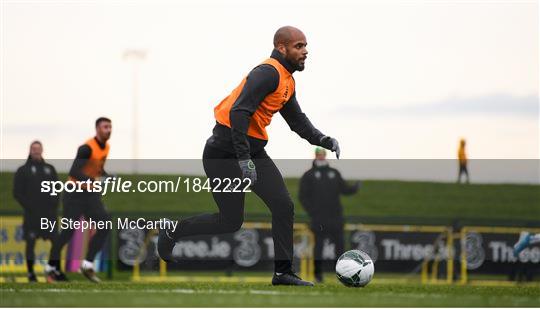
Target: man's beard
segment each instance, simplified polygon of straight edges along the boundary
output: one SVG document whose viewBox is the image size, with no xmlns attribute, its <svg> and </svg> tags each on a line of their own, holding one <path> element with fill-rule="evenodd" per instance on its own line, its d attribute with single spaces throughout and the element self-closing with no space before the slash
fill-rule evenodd
<svg viewBox="0 0 540 309">
<path fill-rule="evenodd" d="M 293 59 L 286 58 L 286 61 L 292 66 L 295 71 L 303 71 L 305 68 L 305 64 L 300 64 L 300 61 L 295 61 L 297 60 Z"/>
</svg>

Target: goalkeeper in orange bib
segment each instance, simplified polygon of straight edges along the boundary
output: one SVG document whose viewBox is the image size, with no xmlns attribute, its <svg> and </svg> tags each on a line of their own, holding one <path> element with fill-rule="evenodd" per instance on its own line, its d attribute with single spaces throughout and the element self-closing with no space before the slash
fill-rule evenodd
<svg viewBox="0 0 540 309">
<path fill-rule="evenodd" d="M 249 179 L 251 183 L 251 190 L 261 198 L 270 210 L 272 215 L 272 235 L 274 243 L 274 275 L 272 281 L 273 285 L 313 286 L 313 283 L 302 280 L 292 270 L 293 252 L 293 234 L 294 206 L 281 174 L 276 166 L 264 149 L 268 139 L 266 129 L 275 113 L 279 112 L 293 131 L 312 144 L 334 151 L 339 159 L 340 150 L 337 140 L 323 134 L 315 128 L 301 109 L 296 99 L 295 82 L 292 74 L 296 71 L 303 71 L 308 54 L 306 37 L 299 29 L 289 26 L 278 29 L 274 36 L 274 49 L 270 57 L 261 64 L 255 67 L 233 92 L 220 102 L 214 109 L 216 123 L 211 137 L 207 140 L 203 155 L 203 166 L 209 179 Z M 212 190 L 213 197 L 219 209 L 217 213 L 199 215 L 180 220 L 177 230 L 160 230 L 158 238 L 158 252 L 161 258 L 168 262 L 174 260 L 172 252 L 177 240 L 182 237 L 195 235 L 229 233 L 240 230 L 244 219 L 244 192 L 216 192 Z"/>
</svg>

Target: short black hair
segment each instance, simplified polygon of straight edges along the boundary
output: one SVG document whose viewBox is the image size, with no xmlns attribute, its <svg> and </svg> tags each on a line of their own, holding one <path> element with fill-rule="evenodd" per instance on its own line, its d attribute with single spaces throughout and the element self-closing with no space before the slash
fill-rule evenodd
<svg viewBox="0 0 540 309">
<path fill-rule="evenodd" d="M 95 125 L 96 127 L 102 122 L 107 122 L 111 123 L 112 122 L 109 118 L 105 117 L 100 117 L 95 121 Z"/>
<path fill-rule="evenodd" d="M 35 140 L 29 145 L 32 146 L 35 144 L 39 144 L 41 147 L 42 145 L 41 141 L 37 140 Z"/>
</svg>

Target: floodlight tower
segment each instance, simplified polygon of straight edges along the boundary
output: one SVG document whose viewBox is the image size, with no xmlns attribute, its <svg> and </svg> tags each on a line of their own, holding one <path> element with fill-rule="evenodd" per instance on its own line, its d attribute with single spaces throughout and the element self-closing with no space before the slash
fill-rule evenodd
<svg viewBox="0 0 540 309">
<path fill-rule="evenodd" d="M 139 132 L 138 128 L 139 126 L 138 122 L 139 106 L 139 72 L 140 64 L 146 59 L 147 51 L 140 49 L 126 49 L 123 54 L 123 60 L 128 61 L 132 64 L 132 98 L 133 102 L 132 115 L 132 121 L 133 125 L 132 134 L 132 168 L 132 172 L 136 174 L 138 173 L 138 162 L 139 157 L 138 150 L 138 138 Z"/>
</svg>

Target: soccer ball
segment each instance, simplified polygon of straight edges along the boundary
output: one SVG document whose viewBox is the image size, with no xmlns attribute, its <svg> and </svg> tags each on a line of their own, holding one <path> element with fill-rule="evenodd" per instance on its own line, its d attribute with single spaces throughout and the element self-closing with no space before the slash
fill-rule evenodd
<svg viewBox="0 0 540 309">
<path fill-rule="evenodd" d="M 374 273 L 374 264 L 372 260 L 365 252 L 358 250 L 349 250 L 342 254 L 339 258 L 336 264 L 336 273 L 338 280 L 346 286 L 351 287 L 364 287 L 371 281 Z"/>
</svg>

